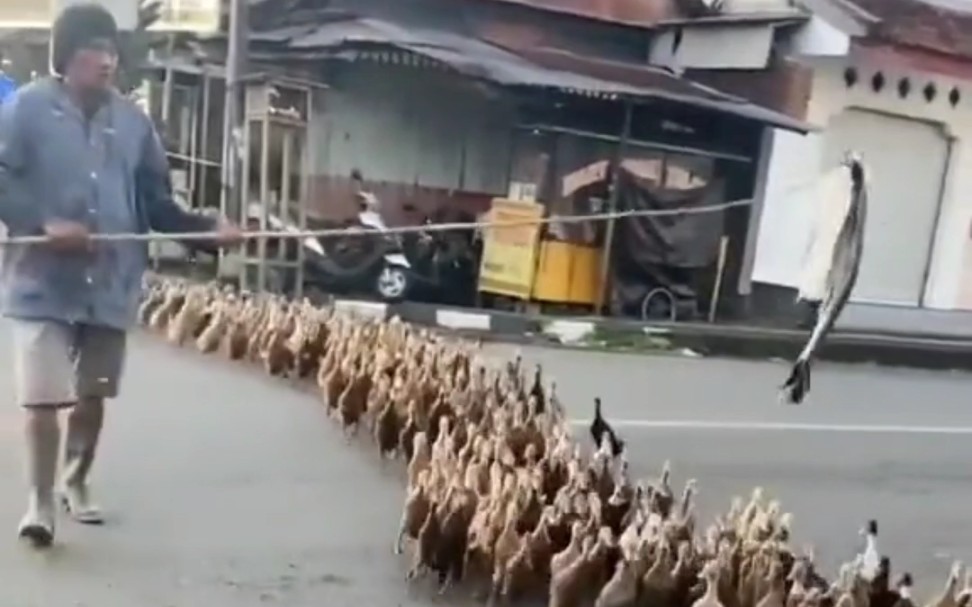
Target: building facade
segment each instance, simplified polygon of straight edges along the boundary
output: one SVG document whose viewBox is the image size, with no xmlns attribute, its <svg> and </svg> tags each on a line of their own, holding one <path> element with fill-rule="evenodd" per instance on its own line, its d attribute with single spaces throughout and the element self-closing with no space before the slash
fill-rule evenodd
<svg viewBox="0 0 972 607">
<path fill-rule="evenodd" d="M 834 165 L 846 149 L 859 149 L 871 171 L 871 198 L 860 277 L 847 316 L 850 323 L 898 325 L 902 320 L 919 325 L 922 310 L 972 310 L 972 171 L 967 170 L 972 156 L 972 109 L 969 86 L 972 64 L 962 48 L 940 46 L 943 36 L 930 43 L 921 36 L 928 27 L 972 27 L 972 17 L 923 4 L 917 0 L 887 0 L 883 3 L 824 2 L 789 51 L 814 70 L 805 117 L 822 130 L 803 137 L 775 131 L 766 138 L 772 150 L 765 177 L 764 202 L 752 275 L 757 308 L 767 314 L 770 307 L 791 308 L 818 206 L 814 184 L 820 175 Z"/>
</svg>

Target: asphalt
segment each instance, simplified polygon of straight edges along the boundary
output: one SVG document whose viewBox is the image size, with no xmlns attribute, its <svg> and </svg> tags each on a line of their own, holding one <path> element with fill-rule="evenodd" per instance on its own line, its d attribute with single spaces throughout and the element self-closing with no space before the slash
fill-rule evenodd
<svg viewBox="0 0 972 607">
<path fill-rule="evenodd" d="M 404 490 L 397 469 L 381 470 L 376 455 L 364 445 L 347 446 L 312 395 L 234 363 L 174 349 L 154 337 L 135 336 L 122 398 L 110 405 L 102 455 L 93 481 L 111 519 L 104 528 L 82 528 L 63 520 L 58 529 L 58 544 L 48 553 L 37 553 L 15 541 L 15 528 L 23 507 L 18 437 L 19 419 L 12 405 L 0 413 L 0 523 L 9 530 L 9 541 L 0 541 L 0 604 L 22 607 L 142 607 L 367 605 L 377 607 L 430 605 L 428 592 L 406 590 L 403 561 L 391 553 Z M 9 364 L 1 366 L 0 391 L 10 394 Z"/>
<path fill-rule="evenodd" d="M 871 517 L 880 521 L 880 549 L 891 557 L 895 572 L 912 571 L 923 597 L 939 589 L 955 557 L 972 564 L 972 535 L 968 505 L 972 501 L 972 410 L 968 396 L 972 390 L 972 374 L 824 363 L 814 369 L 811 396 L 799 407 L 779 404 L 776 391 L 789 369 L 781 363 L 497 347 L 498 356 L 520 350 L 527 359 L 540 361 L 558 384 L 558 392 L 576 424 L 574 436 L 586 438 L 595 395 L 602 398 L 605 415 L 628 443 L 633 473 L 655 479 L 665 458 L 671 460 L 676 491 L 690 478 L 698 479 L 701 520 L 708 522 L 717 513 L 726 511 L 733 495 L 748 496 L 756 485 L 782 501 L 783 509 L 793 513 L 796 545 L 812 545 L 824 570 L 832 574 L 841 563 L 853 558 L 861 547 L 860 529 Z"/>
<path fill-rule="evenodd" d="M 19 411 L 0 407 L 0 524 L 9 529 L 9 541 L 0 541 L 0 605 L 49 607 L 148 607 L 357 604 L 379 607 L 469 604 L 462 594 L 437 601 L 427 587 L 408 588 L 404 581 L 405 563 L 390 553 L 402 497 L 400 469 L 381 466 L 369 444 L 346 445 L 311 393 L 237 364 L 176 349 L 150 336 L 134 335 L 123 398 L 111 404 L 103 451 L 93 480 L 111 519 L 104 528 L 83 528 L 62 521 L 55 549 L 40 554 L 16 542 L 13 533 L 23 505 L 19 453 Z M 672 459 L 677 484 L 697 477 L 703 518 L 726 507 L 731 496 L 761 484 L 795 514 L 796 541 L 813 540 L 819 559 L 829 566 L 855 553 L 858 527 L 870 516 L 882 521 L 882 545 L 898 569 L 912 570 L 922 586 L 938 587 L 952 557 L 972 558 L 972 527 L 965 524 L 972 493 L 972 408 L 966 404 L 972 375 L 855 366 L 818 368 L 809 402 L 798 409 L 776 403 L 775 390 L 785 371 L 781 364 L 525 348 L 526 359 L 542 361 L 583 435 L 594 395 L 603 397 L 606 411 L 628 441 L 634 473 L 655 475 L 663 458 Z M 0 364 L 0 392 L 11 394 L 10 364 Z M 489 346 L 489 355 L 505 355 L 512 347 Z M 0 325 L 0 343 L 7 344 L 6 330 Z M 10 356 L 0 348 L 0 363 Z"/>
</svg>

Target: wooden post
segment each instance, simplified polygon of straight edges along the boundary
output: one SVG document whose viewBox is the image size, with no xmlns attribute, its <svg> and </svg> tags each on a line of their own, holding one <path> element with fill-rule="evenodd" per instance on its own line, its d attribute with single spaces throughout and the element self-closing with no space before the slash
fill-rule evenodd
<svg viewBox="0 0 972 607">
<path fill-rule="evenodd" d="M 617 208 L 619 196 L 619 178 L 621 167 L 627 147 L 627 142 L 630 137 L 633 114 L 633 103 L 626 99 L 625 104 L 623 127 L 612 168 L 609 198 L 606 212 L 613 213 Z M 616 220 L 612 218 L 607 220 L 605 237 L 602 252 L 602 261 L 599 275 L 601 280 L 595 312 L 602 315 L 608 292 L 610 268 Z"/>
<path fill-rule="evenodd" d="M 715 280 L 709 306 L 708 320 L 711 324 L 715 322 L 719 300 L 720 300 L 721 290 L 725 269 L 729 241 L 729 237 L 724 235 L 720 240 Z"/>
</svg>

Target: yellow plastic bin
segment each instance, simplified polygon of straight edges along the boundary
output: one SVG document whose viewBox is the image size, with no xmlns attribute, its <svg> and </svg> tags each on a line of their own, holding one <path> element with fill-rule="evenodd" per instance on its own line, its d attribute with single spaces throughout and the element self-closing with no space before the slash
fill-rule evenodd
<svg viewBox="0 0 972 607">
<path fill-rule="evenodd" d="M 532 295 L 533 300 L 550 303 L 592 306 L 596 305 L 598 291 L 601 253 L 598 248 L 566 242 L 550 240 L 545 240 L 541 242 Z"/>
</svg>

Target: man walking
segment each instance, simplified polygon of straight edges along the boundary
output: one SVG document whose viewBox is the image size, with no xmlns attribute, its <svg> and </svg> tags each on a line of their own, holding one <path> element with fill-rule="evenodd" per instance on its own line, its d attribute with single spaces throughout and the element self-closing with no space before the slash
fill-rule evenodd
<svg viewBox="0 0 972 607">
<path fill-rule="evenodd" d="M 53 24 L 52 65 L 56 77 L 38 80 L 18 90 L 0 109 L 0 221 L 6 225 L 10 236 L 47 235 L 46 244 L 7 246 L 3 252 L 1 309 L 12 325 L 17 399 L 24 408 L 27 473 L 29 488 L 28 506 L 19 528 L 19 535 L 43 547 L 53 542 L 55 522 L 55 486 L 60 437 L 58 410 L 68 408 L 63 474 L 57 493 L 73 518 L 81 523 L 101 524 L 103 515 L 90 499 L 87 478 L 96 454 L 104 413 L 104 400 L 117 396 L 125 355 L 126 331 L 134 319 L 147 260 L 146 244 L 132 241 L 93 241 L 88 234 L 103 233 L 219 231 L 218 245 L 236 244 L 242 235 L 233 225 L 184 212 L 172 199 L 166 157 L 149 117 L 114 89 L 113 80 L 117 65 L 117 27 L 110 13 L 96 4 L 76 4 L 65 9 Z"/>
</svg>

